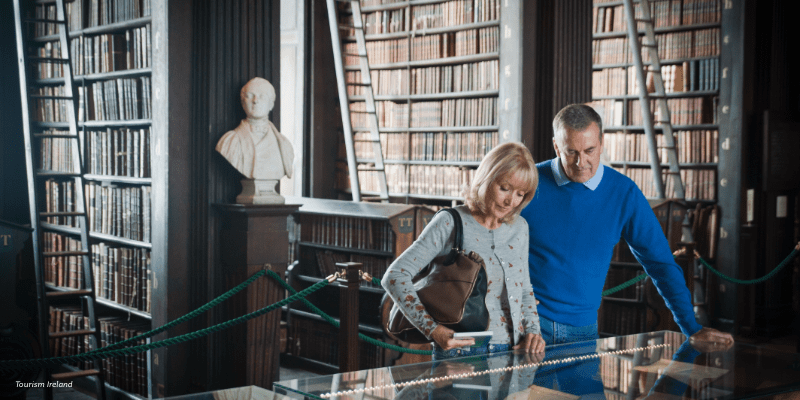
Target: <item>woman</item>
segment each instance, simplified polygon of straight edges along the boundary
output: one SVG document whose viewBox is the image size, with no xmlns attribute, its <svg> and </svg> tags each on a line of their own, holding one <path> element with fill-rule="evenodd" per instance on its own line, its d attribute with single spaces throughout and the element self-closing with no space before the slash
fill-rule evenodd
<svg viewBox="0 0 800 400">
<path fill-rule="evenodd" d="M 516 218 L 533 197 L 538 183 L 538 173 L 530 151 L 520 143 L 504 143 L 491 150 L 484 158 L 465 194 L 465 205 L 456 207 L 463 221 L 463 240 L 465 252 L 476 251 L 485 261 L 488 281 L 486 303 L 490 316 L 488 330 L 494 332 L 490 343 L 482 348 L 459 349 L 474 344 L 473 338 L 454 339 L 452 330 L 433 321 L 421 303 L 411 283 L 413 277 L 436 257 L 449 253 L 453 241 L 452 216 L 447 213 L 438 213 L 425 228 L 418 239 L 390 265 L 382 280 L 383 287 L 409 320 L 433 343 L 433 360 L 476 354 L 482 354 L 520 348 L 532 353 L 544 351 L 545 344 L 541 336 L 535 298 L 531 288 L 527 262 L 529 237 L 527 222 L 521 218 Z"/>
</svg>

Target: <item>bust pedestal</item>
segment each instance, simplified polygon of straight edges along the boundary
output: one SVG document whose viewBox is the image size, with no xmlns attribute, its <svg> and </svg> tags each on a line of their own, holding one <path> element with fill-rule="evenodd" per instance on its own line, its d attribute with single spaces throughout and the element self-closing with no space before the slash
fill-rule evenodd
<svg viewBox="0 0 800 400">
<path fill-rule="evenodd" d="M 241 179 L 242 191 L 236 198 L 236 202 L 240 204 L 264 205 L 271 204 L 285 204 L 285 198 L 278 193 L 275 188 L 279 181 L 274 179 Z"/>
<path fill-rule="evenodd" d="M 219 283 L 219 293 L 214 293 L 214 298 L 236 286 L 263 268 L 265 263 L 270 264 L 273 271 L 283 278 L 288 265 L 288 251 L 289 241 L 287 227 L 287 217 L 298 209 L 301 205 L 259 205 L 226 204 L 214 206 L 220 213 L 222 224 L 220 239 L 220 262 L 214 277 Z M 280 310 L 275 310 L 243 323 L 219 332 L 211 337 L 216 350 L 212 356 L 214 380 L 220 385 L 217 389 L 253 385 L 270 389 L 279 376 Z M 285 297 L 285 291 L 274 279 L 265 276 L 256 280 L 245 289 L 218 306 L 221 310 L 217 313 L 219 322 L 244 315 L 280 301 Z"/>
</svg>

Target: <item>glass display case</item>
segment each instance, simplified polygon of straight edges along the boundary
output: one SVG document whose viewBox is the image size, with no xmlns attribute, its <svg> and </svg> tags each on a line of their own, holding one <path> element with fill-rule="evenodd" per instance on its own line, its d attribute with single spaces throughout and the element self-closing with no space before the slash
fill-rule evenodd
<svg viewBox="0 0 800 400">
<path fill-rule="evenodd" d="M 482 356 L 456 358 L 440 362 L 430 362 L 372 369 L 311 378 L 280 381 L 274 384 L 273 391 L 293 398 L 308 399 L 525 399 L 539 398 L 572 399 L 586 398 L 614 400 L 621 399 L 658 398 L 724 399 L 760 397 L 800 391 L 800 354 L 779 352 L 748 344 L 736 343 L 732 345 L 711 342 L 691 343 L 680 332 L 661 331 L 568 344 L 548 346 L 544 354 L 530 355 L 515 350 Z"/>
</svg>

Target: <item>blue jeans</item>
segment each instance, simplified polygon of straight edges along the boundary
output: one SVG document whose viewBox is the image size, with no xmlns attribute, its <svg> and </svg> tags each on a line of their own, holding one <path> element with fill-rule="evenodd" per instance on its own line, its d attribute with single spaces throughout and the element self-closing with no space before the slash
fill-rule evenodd
<svg viewBox="0 0 800 400">
<path fill-rule="evenodd" d="M 491 353 L 509 351 L 511 346 L 507 344 L 488 344 L 487 346 L 470 348 L 459 348 L 448 350 L 443 350 L 435 343 L 431 344 L 433 348 L 432 361 L 440 361 L 456 357 L 461 357 L 487 354 Z"/>
<path fill-rule="evenodd" d="M 547 345 L 570 343 L 589 340 L 599 339 L 597 323 L 584 326 L 573 326 L 552 321 L 540 315 L 541 335 Z"/>
</svg>

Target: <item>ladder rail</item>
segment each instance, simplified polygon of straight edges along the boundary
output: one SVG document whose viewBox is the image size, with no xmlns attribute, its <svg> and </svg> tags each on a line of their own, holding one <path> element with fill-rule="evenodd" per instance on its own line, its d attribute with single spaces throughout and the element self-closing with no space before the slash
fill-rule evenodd
<svg viewBox="0 0 800 400">
<path fill-rule="evenodd" d="M 676 198 L 685 199 L 684 187 L 679 172 L 680 172 L 671 120 L 671 113 L 669 109 L 666 97 L 666 92 L 662 74 L 661 75 L 662 67 L 656 44 L 655 34 L 650 11 L 650 4 L 649 0 L 641 0 L 640 5 L 642 12 L 650 22 L 644 24 L 645 30 L 645 37 L 652 46 L 647 46 L 650 64 L 653 76 L 659 119 L 659 124 L 662 129 L 664 141 L 664 146 L 667 150 L 667 161 L 674 188 Z"/>
<path fill-rule="evenodd" d="M 360 72 L 364 89 L 366 108 L 368 113 L 370 134 L 372 140 L 375 168 L 378 175 L 380 194 L 381 201 L 388 201 L 388 186 L 386 177 L 384 160 L 383 156 L 379 125 L 377 117 L 377 109 L 375 105 L 374 94 L 371 77 L 371 72 L 366 48 L 366 44 L 361 6 L 359 1 L 351 1 L 351 6 L 352 10 L 360 62 Z"/>
<path fill-rule="evenodd" d="M 49 348 L 50 337 L 48 324 L 49 316 L 43 261 L 45 255 L 42 245 L 43 226 L 41 219 L 49 216 L 49 212 L 38 212 L 39 200 L 37 195 L 38 175 L 37 167 L 34 163 L 33 150 L 41 147 L 34 145 L 33 140 L 46 138 L 48 135 L 33 135 L 32 131 L 30 98 L 42 98 L 31 93 L 28 81 L 29 62 L 43 62 L 37 57 L 26 57 L 27 44 L 24 23 L 41 23 L 56 24 L 61 57 L 63 86 L 63 96 L 53 96 L 43 101 L 62 102 L 65 107 L 68 131 L 69 148 L 72 162 L 70 174 L 74 174 L 73 178 L 75 202 L 73 211 L 67 212 L 78 224 L 80 240 L 80 255 L 82 263 L 84 290 L 79 290 L 83 315 L 88 317 L 89 325 L 85 330 L 77 333 L 88 337 L 92 348 L 99 348 L 101 338 L 95 311 L 96 297 L 90 253 L 90 240 L 84 182 L 85 169 L 84 158 L 84 132 L 78 129 L 78 98 L 71 64 L 69 35 L 64 0 L 56 0 L 56 21 L 43 21 L 39 19 L 23 20 L 23 11 L 20 6 L 20 0 L 14 0 L 18 63 L 19 67 L 26 163 L 31 224 L 35 232 L 33 236 L 34 264 L 36 278 L 39 331 L 43 357 L 50 357 Z M 95 375 L 96 395 L 98 399 L 105 400 L 105 384 L 101 362 L 93 361 L 93 366 L 83 373 L 75 376 Z M 52 398 L 52 389 L 45 388 L 45 398 Z M 47 377 L 55 376 L 49 368 L 46 372 Z"/>
<path fill-rule="evenodd" d="M 350 1 L 356 40 L 357 52 L 356 56 L 359 60 L 359 70 L 361 77 L 360 85 L 364 90 L 364 101 L 367 125 L 372 143 L 374 167 L 367 169 L 377 175 L 381 202 L 388 202 L 389 198 L 386 174 L 380 135 L 380 126 L 378 122 L 371 76 L 366 48 L 366 42 L 360 3 L 356 1 Z M 367 170 L 358 168 L 359 162 L 355 155 L 354 132 L 351 119 L 350 104 L 351 99 L 347 91 L 347 83 L 344 72 L 344 53 L 342 45 L 336 0 L 327 0 L 328 14 L 334 53 L 334 59 L 343 125 L 344 136 L 353 201 L 362 201 L 361 188 L 358 172 Z"/>
<path fill-rule="evenodd" d="M 31 236 L 33 251 L 34 270 L 36 282 L 38 319 L 39 323 L 38 332 L 42 357 L 49 358 L 50 354 L 48 335 L 49 327 L 44 322 L 48 321 L 49 315 L 46 311 L 46 289 L 44 283 L 44 274 L 40 249 L 41 245 L 41 225 L 37 209 L 38 199 L 35 182 L 36 174 L 32 156 L 33 140 L 30 123 L 30 112 L 28 100 L 28 89 L 25 56 L 26 42 L 23 30 L 22 11 L 20 5 L 20 0 L 15 0 L 13 4 L 14 10 L 17 57 L 19 67 L 19 76 L 21 99 L 22 122 L 24 141 L 24 147 L 27 180 L 28 184 L 29 214 L 31 226 L 35 230 Z M 52 397 L 52 389 L 45 387 L 45 396 Z"/>
<path fill-rule="evenodd" d="M 627 29 L 628 39 L 635 69 L 638 85 L 642 119 L 647 140 L 651 167 L 657 195 L 661 199 L 665 198 L 664 183 L 661 176 L 661 168 L 659 159 L 657 149 L 652 116 L 650 110 L 650 97 L 648 93 L 641 55 L 641 50 L 638 38 L 637 24 L 632 0 L 623 0 L 627 24 Z M 650 14 L 645 14 L 648 19 Z M 647 1 L 641 0 L 640 3 Z"/>
<path fill-rule="evenodd" d="M 358 174 L 356 169 L 357 165 L 355 154 L 353 138 L 353 131 L 350 118 L 349 102 L 347 98 L 347 90 L 345 79 L 343 61 L 343 57 L 340 45 L 341 42 L 335 0 L 326 0 L 333 47 L 335 72 L 337 79 L 337 86 L 339 93 L 339 100 L 342 117 L 345 144 L 348 167 L 348 172 L 351 184 L 352 197 L 354 202 L 361 202 L 361 194 Z"/>
</svg>

